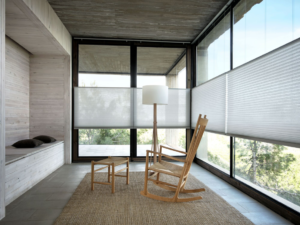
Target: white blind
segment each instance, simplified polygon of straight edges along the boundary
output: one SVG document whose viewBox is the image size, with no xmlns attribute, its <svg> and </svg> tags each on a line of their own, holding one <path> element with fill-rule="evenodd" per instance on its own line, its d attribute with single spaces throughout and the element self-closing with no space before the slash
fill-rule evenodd
<svg viewBox="0 0 300 225">
<path fill-rule="evenodd" d="M 295 143 L 300 143 L 300 41 L 298 40 L 244 65 L 230 72 L 228 76 L 228 133 L 277 141 Z"/>
<path fill-rule="evenodd" d="M 190 128 L 190 89 L 168 89 L 168 105 L 157 105 L 157 124 L 158 128 Z M 142 105 L 142 89 L 135 89 L 135 104 L 134 117 L 133 115 L 134 121 L 134 127 L 139 128 L 153 128 L 153 105 Z"/>
<path fill-rule="evenodd" d="M 74 89 L 74 127 L 78 129 L 89 128 L 153 128 L 153 105 L 142 105 L 142 89 L 134 88 L 105 88 L 81 87 Z M 169 89 L 169 100 L 168 105 L 161 105 L 157 106 L 157 110 L 158 128 L 190 128 L 190 89 Z"/>
<path fill-rule="evenodd" d="M 129 88 L 100 88 L 91 87 L 87 88 L 74 88 L 74 124 L 75 128 L 129 128 L 132 126 L 131 111 L 131 104 L 132 90 Z"/>
<path fill-rule="evenodd" d="M 197 87 L 192 89 L 192 128 L 195 128 L 199 114 L 206 115 L 209 120 L 206 130 L 211 131 L 221 132 L 225 133 L 225 127 L 226 95 L 226 73 Z"/>
</svg>

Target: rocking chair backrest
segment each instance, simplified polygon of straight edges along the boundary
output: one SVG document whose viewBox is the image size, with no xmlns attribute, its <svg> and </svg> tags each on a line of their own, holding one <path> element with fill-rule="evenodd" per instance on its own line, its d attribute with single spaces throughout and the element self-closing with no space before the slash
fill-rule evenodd
<svg viewBox="0 0 300 225">
<path fill-rule="evenodd" d="M 186 158 L 186 162 L 184 166 L 184 176 L 188 174 L 192 163 L 196 154 L 197 150 L 201 140 L 206 127 L 208 122 L 208 119 L 206 119 L 206 115 L 205 114 L 204 118 L 201 118 L 202 115 L 200 114 L 195 128 L 193 137 L 189 147 L 187 156 Z"/>
</svg>

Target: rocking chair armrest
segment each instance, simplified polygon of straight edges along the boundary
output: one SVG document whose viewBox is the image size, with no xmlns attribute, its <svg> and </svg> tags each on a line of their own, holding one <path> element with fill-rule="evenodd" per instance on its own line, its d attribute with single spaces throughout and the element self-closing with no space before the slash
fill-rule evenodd
<svg viewBox="0 0 300 225">
<path fill-rule="evenodd" d="M 152 150 L 147 150 L 147 154 L 146 157 L 148 158 L 149 157 L 149 153 L 153 153 L 159 155 L 159 156 L 163 156 L 167 158 L 169 158 L 173 160 L 182 162 L 186 162 L 186 160 L 185 159 L 181 159 L 170 156 L 169 155 L 158 152 L 150 151 Z"/>
<path fill-rule="evenodd" d="M 187 155 L 187 152 L 184 152 L 180 150 L 176 149 L 172 147 L 171 147 L 161 144 L 160 147 L 160 153 L 162 153 L 162 148 L 163 148 L 173 151 Z"/>
</svg>

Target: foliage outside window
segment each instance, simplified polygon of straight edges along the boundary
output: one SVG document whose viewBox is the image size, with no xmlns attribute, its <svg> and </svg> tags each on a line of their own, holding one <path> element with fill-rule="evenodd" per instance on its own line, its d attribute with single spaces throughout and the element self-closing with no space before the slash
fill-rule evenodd
<svg viewBox="0 0 300 225">
<path fill-rule="evenodd" d="M 130 130 L 128 129 L 80 129 L 79 132 L 79 145 L 129 145 L 130 143 Z"/>
<path fill-rule="evenodd" d="M 266 190 L 299 206 L 300 206 L 300 153 L 299 149 L 275 144 L 271 144 L 247 139 L 235 138 L 235 177 L 243 181 L 248 181 L 255 186 Z"/>
<path fill-rule="evenodd" d="M 198 148 L 196 157 L 208 163 L 229 174 L 230 168 L 230 137 L 223 135 L 216 134 L 208 132 L 205 132 Z"/>
<path fill-rule="evenodd" d="M 184 129 L 158 129 L 158 140 L 159 144 L 166 144 L 172 147 L 185 151 L 186 147 L 186 130 Z M 151 150 L 152 140 L 152 135 L 153 129 L 138 129 L 137 132 L 137 156 L 145 156 L 146 154 L 146 150 Z M 171 155 L 179 155 L 175 152 L 171 151 L 164 151 L 164 153 L 167 153 Z M 178 154 L 181 156 L 183 155 Z"/>
</svg>

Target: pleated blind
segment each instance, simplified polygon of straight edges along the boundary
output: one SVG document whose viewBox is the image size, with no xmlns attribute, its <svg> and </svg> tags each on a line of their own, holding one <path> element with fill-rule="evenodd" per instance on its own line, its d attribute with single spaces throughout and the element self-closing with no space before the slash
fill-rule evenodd
<svg viewBox="0 0 300 225">
<path fill-rule="evenodd" d="M 195 128 L 199 114 L 206 115 L 209 120 L 209 122 L 206 128 L 207 131 L 225 132 L 225 128 L 226 96 L 226 73 L 201 85 L 197 87 L 192 89 L 192 128 Z"/>
<path fill-rule="evenodd" d="M 230 72 L 228 76 L 228 134 L 240 135 L 284 142 L 296 143 L 300 143 L 300 41 L 296 41 L 240 67 Z"/>
<path fill-rule="evenodd" d="M 142 89 L 138 88 L 87 88 L 81 87 L 79 88 L 75 88 L 74 95 L 74 125 L 76 129 L 91 128 L 153 128 L 153 105 L 142 105 Z M 169 100 L 168 105 L 158 105 L 157 110 L 158 128 L 190 128 L 190 89 L 169 89 Z"/>
<path fill-rule="evenodd" d="M 168 105 L 157 105 L 157 124 L 158 128 L 190 128 L 190 89 L 169 89 L 168 98 Z M 139 128 L 153 128 L 153 105 L 142 105 L 142 89 L 134 89 L 135 93 L 135 104 L 134 117 L 133 115 L 134 121 L 134 127 Z"/>
<path fill-rule="evenodd" d="M 131 117 L 131 101 L 133 94 L 132 90 L 129 88 L 100 88 L 91 87 L 87 88 L 74 88 L 74 124 L 75 128 L 128 128 L 132 127 L 133 121 Z"/>
<path fill-rule="evenodd" d="M 289 143 L 300 145 L 300 40 L 297 40 L 241 66 L 229 72 L 192 89 L 192 127 L 195 127 L 197 116 L 200 114 L 206 114 L 209 121 L 207 130 L 240 137 L 247 137 L 251 139 L 264 140 L 285 145 Z"/>
</svg>

